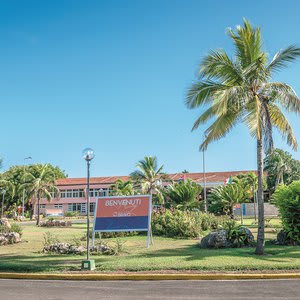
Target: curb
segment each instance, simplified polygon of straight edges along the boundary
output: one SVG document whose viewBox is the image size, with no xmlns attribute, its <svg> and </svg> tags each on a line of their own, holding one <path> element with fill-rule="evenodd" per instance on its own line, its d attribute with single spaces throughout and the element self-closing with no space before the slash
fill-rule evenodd
<svg viewBox="0 0 300 300">
<path fill-rule="evenodd" d="M 90 274 L 92 273 L 84 274 L 50 274 L 20 273 L 0 273 L 0 279 L 11 279 L 44 280 L 79 280 L 102 281 L 132 280 L 134 281 L 177 280 L 228 280 L 273 279 L 300 279 L 300 273 L 292 273 L 270 274 Z"/>
</svg>

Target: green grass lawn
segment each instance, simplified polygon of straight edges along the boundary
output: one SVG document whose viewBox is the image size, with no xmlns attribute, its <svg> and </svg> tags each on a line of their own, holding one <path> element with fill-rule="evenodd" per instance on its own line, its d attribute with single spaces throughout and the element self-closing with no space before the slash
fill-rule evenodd
<svg viewBox="0 0 300 300">
<path fill-rule="evenodd" d="M 146 236 L 133 236 L 120 239 L 125 242 L 124 247 L 124 252 L 117 256 L 100 255 L 92 257 L 96 262 L 97 271 L 138 271 L 161 270 L 187 270 L 210 271 L 230 271 L 288 269 L 300 269 L 300 247 L 276 246 L 267 241 L 265 256 L 258 256 L 254 255 L 254 248 L 230 249 L 221 249 L 217 250 L 199 249 L 197 240 L 177 239 L 154 237 L 154 244 L 150 249 L 146 249 Z M 28 225 L 22 225 L 24 232 L 21 244 L 2 246 L 0 248 L 0 271 L 11 272 L 57 272 L 80 271 L 81 260 L 85 257 L 70 255 L 52 255 L 40 253 L 43 247 L 43 234 L 48 231 L 55 235 L 63 242 L 71 242 L 74 237 L 80 237 L 84 235 L 85 231 L 85 224 L 75 224 L 70 228 L 38 228 L 33 224 Z M 267 233 L 266 235 L 267 239 L 274 239 L 276 235 L 276 230 L 281 227 L 278 219 L 271 220 L 272 227 L 266 228 Z M 253 233 L 256 234 L 256 229 L 252 226 L 253 220 L 245 220 L 245 224 L 251 225 Z M 104 239 L 108 244 L 113 245 L 116 239 Z"/>
</svg>

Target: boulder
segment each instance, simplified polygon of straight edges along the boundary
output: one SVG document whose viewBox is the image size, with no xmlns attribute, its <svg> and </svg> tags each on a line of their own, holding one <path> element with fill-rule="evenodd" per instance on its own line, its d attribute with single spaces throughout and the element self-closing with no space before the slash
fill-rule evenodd
<svg viewBox="0 0 300 300">
<path fill-rule="evenodd" d="M 9 244 L 13 244 L 21 242 L 21 238 L 19 233 L 13 232 L 9 232 L 11 233 L 7 233 L 6 232 L 5 237 L 8 241 Z"/>
<path fill-rule="evenodd" d="M 0 235 L 0 246 L 7 245 L 8 244 L 8 240 L 4 235 Z"/>
<path fill-rule="evenodd" d="M 9 219 L 3 218 L 1 218 L 0 221 L 0 226 L 4 226 L 8 229 L 11 229 L 11 226 L 8 220 Z"/>
<path fill-rule="evenodd" d="M 227 239 L 227 231 L 222 229 L 214 232 L 209 233 L 208 235 L 201 239 L 200 243 L 200 247 L 203 248 L 219 248 L 228 247 L 229 245 Z"/>
<path fill-rule="evenodd" d="M 278 234 L 277 233 L 277 237 L 275 243 L 275 244 L 280 245 L 290 245 L 294 246 L 299 245 L 299 243 L 291 239 L 288 235 L 284 230 L 280 230 Z"/>
</svg>

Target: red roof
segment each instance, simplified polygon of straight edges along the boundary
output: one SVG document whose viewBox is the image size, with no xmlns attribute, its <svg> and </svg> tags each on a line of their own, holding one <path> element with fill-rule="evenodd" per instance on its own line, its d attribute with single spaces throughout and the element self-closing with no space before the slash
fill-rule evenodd
<svg viewBox="0 0 300 300">
<path fill-rule="evenodd" d="M 207 182 L 224 182 L 231 176 L 237 176 L 235 175 L 251 172 L 257 173 L 257 171 L 249 170 L 242 170 L 238 171 L 214 172 L 209 172 L 205 173 Z M 113 176 L 109 177 L 93 177 L 89 180 L 91 185 L 96 184 L 112 184 L 116 182 L 116 180 L 120 179 L 124 181 L 130 180 L 130 176 Z M 203 180 L 203 173 L 176 173 L 172 174 L 167 174 L 170 179 L 176 181 L 184 177 L 192 180 L 202 182 Z M 68 185 L 66 186 L 79 185 L 86 185 L 86 178 L 65 178 L 63 179 L 57 179 L 57 186 L 63 186 Z"/>
</svg>

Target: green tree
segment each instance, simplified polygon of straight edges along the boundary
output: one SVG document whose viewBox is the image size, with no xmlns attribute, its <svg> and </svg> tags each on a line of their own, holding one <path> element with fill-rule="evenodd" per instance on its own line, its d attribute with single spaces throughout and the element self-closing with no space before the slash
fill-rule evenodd
<svg viewBox="0 0 300 300">
<path fill-rule="evenodd" d="M 112 194 L 115 196 L 127 196 L 134 195 L 134 190 L 133 183 L 130 181 L 124 181 L 120 179 L 119 179 L 111 186 L 112 190 Z"/>
<path fill-rule="evenodd" d="M 43 197 L 49 201 L 51 201 L 53 193 L 58 195 L 59 191 L 56 186 L 56 182 L 55 173 L 48 163 L 44 165 L 38 165 L 31 168 L 30 172 L 24 173 L 24 181 L 26 182 L 21 185 L 21 189 L 26 189 L 30 198 L 31 199 L 36 202 L 37 206 L 37 225 L 40 226 L 40 201 Z"/>
<path fill-rule="evenodd" d="M 300 113 L 300 101 L 292 88 L 287 83 L 271 81 L 272 75 L 300 56 L 300 48 L 290 46 L 280 51 L 269 61 L 261 40 L 260 28 L 253 28 L 248 21 L 244 20 L 244 26 L 237 26 L 236 31 L 228 28 L 228 34 L 234 45 L 234 57 L 230 58 L 224 50 L 211 51 L 201 62 L 199 70 L 199 80 L 189 88 L 185 104 L 191 109 L 203 106 L 207 108 L 194 123 L 193 130 L 213 118 L 212 124 L 205 131 L 206 137 L 200 147 L 201 150 L 206 149 L 208 144 L 225 136 L 237 123 L 242 122 L 246 124 L 252 137 L 256 138 L 257 150 L 258 189 L 257 193 L 258 209 L 258 233 L 255 254 L 264 254 L 264 207 L 263 184 L 263 148 L 267 152 L 273 147 L 272 130 L 274 126 L 293 148 L 297 149 L 297 142 L 292 129 L 282 110 Z"/>
<path fill-rule="evenodd" d="M 242 202 L 244 198 L 244 192 L 242 188 L 239 184 L 235 183 L 231 183 L 233 184 L 221 185 L 217 187 L 212 190 L 210 195 L 209 196 L 209 211 L 213 213 L 220 214 L 224 214 L 229 216 L 234 219 L 234 215 L 233 210 L 234 205 L 238 204 Z"/>
<path fill-rule="evenodd" d="M 270 191 L 273 192 L 279 184 L 289 184 L 296 180 L 300 180 L 300 161 L 293 158 L 291 154 L 286 151 L 279 149 L 274 149 L 264 158 L 264 169 L 267 173 L 267 184 Z"/>
<path fill-rule="evenodd" d="M 186 210 L 187 209 L 199 208 L 200 204 L 199 197 L 202 190 L 201 186 L 195 182 L 194 182 L 189 179 L 183 180 L 172 184 L 167 187 L 164 192 L 164 196 L 169 205 L 171 205 L 178 209 Z"/>
<path fill-rule="evenodd" d="M 159 203 L 163 204 L 164 200 L 162 192 L 162 180 L 166 179 L 166 175 L 162 172 L 163 166 L 158 167 L 157 162 L 157 158 L 150 156 L 145 156 L 144 159 L 139 161 L 136 166 L 138 169 L 130 174 L 132 179 L 140 189 L 142 193 L 147 194 L 153 194 L 157 198 Z"/>
</svg>

